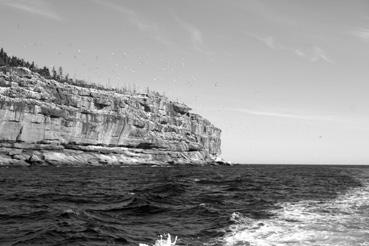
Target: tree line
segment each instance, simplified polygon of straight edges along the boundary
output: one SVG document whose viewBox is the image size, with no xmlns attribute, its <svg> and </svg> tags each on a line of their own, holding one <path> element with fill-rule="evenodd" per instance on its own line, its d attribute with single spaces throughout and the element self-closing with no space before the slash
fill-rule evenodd
<svg viewBox="0 0 369 246">
<path fill-rule="evenodd" d="M 16 67 L 20 66 L 25 67 L 29 69 L 34 72 L 38 73 L 43 76 L 49 78 L 51 77 L 49 69 L 45 66 L 41 68 L 37 67 L 34 62 L 29 62 L 19 58 L 15 56 L 9 56 L 1 47 L 0 52 L 0 66 L 5 66 Z"/>
<path fill-rule="evenodd" d="M 44 66 L 45 67 L 40 68 L 36 65 L 34 61 L 30 62 L 24 60 L 24 59 L 16 57 L 17 56 L 10 56 L 5 52 L 3 48 L 1 48 L 0 51 L 0 66 L 19 67 L 25 67 L 29 69 L 33 72 L 35 72 L 46 78 L 56 80 L 60 82 L 70 82 L 69 76 L 68 74 L 64 76 L 62 67 L 59 67 L 57 71 L 54 66 L 51 71 L 50 71 L 48 67 Z"/>
<path fill-rule="evenodd" d="M 0 66 L 17 67 L 25 67 L 29 69 L 33 72 L 37 73 L 47 79 L 53 79 L 57 81 L 62 83 L 66 83 L 77 86 L 88 88 L 102 89 L 109 90 L 114 90 L 121 93 L 126 91 L 126 89 L 116 89 L 106 88 L 102 85 L 100 85 L 93 83 L 89 83 L 83 80 L 70 78 L 68 74 L 64 75 L 62 66 L 57 69 L 54 67 L 50 70 L 47 66 L 39 67 L 37 66 L 34 61 L 30 62 L 24 60 L 15 56 L 9 56 L 2 47 L 0 50 Z"/>
<path fill-rule="evenodd" d="M 0 66 L 17 67 L 25 67 L 47 79 L 53 79 L 57 81 L 62 83 L 66 83 L 77 86 L 87 88 L 92 88 L 97 89 L 114 91 L 118 93 L 126 94 L 127 93 L 132 94 L 136 94 L 136 89 L 134 85 L 133 88 L 126 87 L 128 86 L 117 88 L 108 88 L 100 84 L 90 83 L 80 79 L 74 79 L 69 77 L 69 74 L 64 75 L 62 66 L 57 69 L 54 67 L 50 70 L 47 66 L 39 67 L 37 66 L 34 61 L 30 62 L 24 60 L 15 56 L 9 56 L 2 47 L 0 50 Z M 153 94 L 157 96 L 165 96 L 157 92 L 151 91 L 148 87 L 146 90 L 146 94 Z"/>
</svg>

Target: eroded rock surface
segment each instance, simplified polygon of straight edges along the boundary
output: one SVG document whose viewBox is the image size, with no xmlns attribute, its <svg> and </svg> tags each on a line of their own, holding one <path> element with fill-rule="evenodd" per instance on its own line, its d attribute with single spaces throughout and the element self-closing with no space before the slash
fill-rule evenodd
<svg viewBox="0 0 369 246">
<path fill-rule="evenodd" d="M 101 90 L 80 87 L 43 78 L 38 74 L 21 67 L 16 68 L 0 67 L 0 165 L 106 165 L 143 164 L 153 164 L 164 165 L 169 163 L 188 164 L 203 164 L 212 163 L 220 153 L 220 129 L 213 126 L 210 122 L 199 115 L 190 112 L 190 108 L 186 105 L 174 102 L 156 93 L 143 94 L 119 93 L 109 90 Z"/>
</svg>

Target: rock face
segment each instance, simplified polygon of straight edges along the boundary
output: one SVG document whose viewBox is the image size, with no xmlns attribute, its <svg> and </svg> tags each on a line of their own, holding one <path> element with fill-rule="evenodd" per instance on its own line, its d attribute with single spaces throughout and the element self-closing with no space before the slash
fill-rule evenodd
<svg viewBox="0 0 369 246">
<path fill-rule="evenodd" d="M 0 67 L 0 165 L 114 165 L 137 164 L 153 164 L 164 165 L 169 163 L 188 164 L 202 164 L 213 163 L 220 153 L 220 130 L 212 125 L 209 121 L 198 115 L 190 112 L 190 108 L 186 105 L 174 102 L 156 93 L 143 94 L 133 93 L 120 93 L 110 90 L 102 90 L 80 87 L 43 78 L 38 74 L 21 67 L 16 68 Z"/>
</svg>

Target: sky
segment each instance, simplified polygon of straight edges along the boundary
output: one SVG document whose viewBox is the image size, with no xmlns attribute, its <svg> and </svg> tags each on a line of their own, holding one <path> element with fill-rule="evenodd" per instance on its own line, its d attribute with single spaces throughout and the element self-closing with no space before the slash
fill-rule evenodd
<svg viewBox="0 0 369 246">
<path fill-rule="evenodd" d="M 322 164 L 369 164 L 369 0 L 357 0 L 231 0 L 72 0 L 0 0 L 0 44 L 9 54 L 35 61 L 38 65 L 61 66 L 71 77 L 84 79 L 110 86 L 144 89 L 148 87 L 173 99 L 181 101 L 193 108 L 193 112 L 201 114 L 222 130 L 222 158 L 239 163 Z"/>
</svg>

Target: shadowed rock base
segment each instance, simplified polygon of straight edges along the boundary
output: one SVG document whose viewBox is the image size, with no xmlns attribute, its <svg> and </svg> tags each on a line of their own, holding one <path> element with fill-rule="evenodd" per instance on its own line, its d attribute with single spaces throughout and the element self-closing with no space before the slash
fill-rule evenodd
<svg viewBox="0 0 369 246">
<path fill-rule="evenodd" d="M 209 156 L 208 157 L 206 152 L 197 151 L 187 152 L 176 152 L 150 149 L 128 148 L 124 147 L 114 148 L 90 146 L 84 146 L 79 150 L 78 145 L 73 149 L 64 148 L 64 146 L 39 144 L 11 143 L 3 143 L 0 152 L 0 166 L 47 166 L 45 165 L 60 166 L 64 165 L 73 166 L 83 166 L 87 165 L 94 166 L 107 166 L 143 164 L 159 165 L 178 164 L 216 164 Z"/>
</svg>

